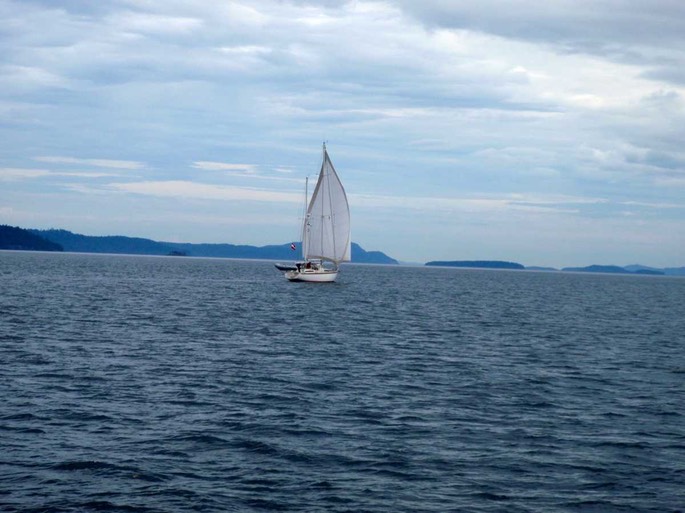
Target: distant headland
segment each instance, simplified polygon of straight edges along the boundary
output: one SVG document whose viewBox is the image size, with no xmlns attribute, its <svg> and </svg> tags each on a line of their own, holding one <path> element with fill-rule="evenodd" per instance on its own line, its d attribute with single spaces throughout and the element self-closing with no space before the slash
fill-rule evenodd
<svg viewBox="0 0 685 513">
<path fill-rule="evenodd" d="M 258 246 L 225 244 L 201 244 L 161 242 L 148 239 L 123 236 L 90 236 L 78 234 L 62 229 L 39 230 L 5 226 L 0 226 L 0 249 L 47 251 L 56 251 L 142 255 L 185 256 L 275 260 L 294 260 L 300 258 L 300 252 L 291 250 L 292 243 L 299 249 L 299 242 L 290 242 L 280 245 Z M 373 264 L 399 264 L 396 260 L 379 251 L 367 251 L 357 244 L 352 242 L 352 261 L 356 263 Z"/>
<path fill-rule="evenodd" d="M 63 247 L 59 244 L 51 241 L 32 232 L 21 228 L 7 225 L 0 225 L 0 249 L 11 250 L 46 251 L 64 251 Z"/>
</svg>

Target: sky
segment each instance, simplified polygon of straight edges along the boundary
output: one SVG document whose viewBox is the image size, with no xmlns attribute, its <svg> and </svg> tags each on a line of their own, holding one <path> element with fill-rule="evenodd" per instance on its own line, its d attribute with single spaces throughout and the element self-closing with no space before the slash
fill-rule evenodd
<svg viewBox="0 0 685 513">
<path fill-rule="evenodd" d="M 368 250 L 379 250 L 405 263 L 433 260 L 503 260 L 552 267 L 598 264 L 641 264 L 658 267 L 685 266 L 685 3 L 680 0 L 547 0 L 479 0 L 391 0 L 385 1 L 277 0 L 0 0 L 0 224 L 42 229 L 61 228 L 88 235 L 126 235 L 164 241 L 262 245 L 286 243 L 299 237 L 305 178 L 314 179 L 319 169 L 324 141 L 347 192 L 351 210 L 353 240 Z"/>
</svg>

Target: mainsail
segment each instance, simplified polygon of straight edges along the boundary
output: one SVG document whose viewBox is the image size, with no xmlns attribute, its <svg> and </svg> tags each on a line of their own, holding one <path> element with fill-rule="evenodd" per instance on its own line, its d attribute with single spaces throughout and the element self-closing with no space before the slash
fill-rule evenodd
<svg viewBox="0 0 685 513">
<path fill-rule="evenodd" d="M 317 183 L 306 213 L 303 229 L 303 255 L 305 260 L 316 259 L 331 261 L 337 266 L 341 261 L 349 261 L 351 257 L 350 218 L 349 206 L 345 192 L 327 152 L 324 143 L 323 154 L 323 160 Z"/>
</svg>

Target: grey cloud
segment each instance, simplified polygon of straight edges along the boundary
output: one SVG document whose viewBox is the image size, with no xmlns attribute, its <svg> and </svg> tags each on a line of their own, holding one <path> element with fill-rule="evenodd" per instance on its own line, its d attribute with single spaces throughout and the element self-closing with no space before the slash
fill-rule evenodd
<svg viewBox="0 0 685 513">
<path fill-rule="evenodd" d="M 685 2 L 662 0 L 638 3 L 631 0 L 599 0 L 547 2 L 544 6 L 538 0 L 529 0 L 513 2 L 505 0 L 485 0 L 477 3 L 469 2 L 455 2 L 447 0 L 426 0 L 419 3 L 412 0 L 395 0 L 403 9 L 430 25 L 440 27 L 470 29 L 523 40 L 544 41 L 554 44 L 578 45 L 580 49 L 587 45 L 620 42 L 630 45 L 637 44 L 662 45 L 685 40 Z"/>
<path fill-rule="evenodd" d="M 685 68 L 682 63 L 674 62 L 668 66 L 666 65 L 654 67 L 646 71 L 642 74 L 645 78 L 685 86 Z"/>
<path fill-rule="evenodd" d="M 681 174 L 685 174 L 685 156 L 667 152 L 649 150 L 640 156 L 631 155 L 626 158 L 627 162 L 647 165 L 665 172 Z"/>
<path fill-rule="evenodd" d="M 667 60 L 658 71 L 651 72 L 662 79 L 682 83 L 682 74 L 685 44 L 685 2 L 678 0 L 661 0 L 646 2 L 637 2 L 630 0 L 608 0 L 562 1 L 542 3 L 536 0 L 511 2 L 506 0 L 486 0 L 479 2 L 456 2 L 448 0 L 427 0 L 420 2 L 409 0 L 396 0 L 397 5 L 429 27 L 470 30 L 518 40 L 549 45 L 564 53 L 581 53 L 595 55 L 617 62 L 650 65 L 655 61 Z"/>
<path fill-rule="evenodd" d="M 61 0 L 57 2 L 53 0 L 22 0 L 19 2 L 15 1 L 16 5 L 27 6 L 33 6 L 53 10 L 59 10 L 81 15 L 87 15 L 101 13 L 120 7 L 121 2 L 111 0 L 107 1 L 75 0 Z"/>
</svg>

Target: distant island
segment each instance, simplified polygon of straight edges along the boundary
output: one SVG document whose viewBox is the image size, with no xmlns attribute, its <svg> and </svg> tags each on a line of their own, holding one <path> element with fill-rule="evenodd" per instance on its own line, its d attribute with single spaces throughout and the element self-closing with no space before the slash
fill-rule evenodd
<svg viewBox="0 0 685 513">
<path fill-rule="evenodd" d="M 45 238 L 28 230 L 7 225 L 0 225 L 0 249 L 9 250 L 40 251 L 63 251 L 63 247 L 59 244 Z"/>
<path fill-rule="evenodd" d="M 24 230 L 35 236 L 46 240 L 58 245 L 68 252 L 104 253 L 119 254 L 208 257 L 277 260 L 295 260 L 300 258 L 300 242 L 290 242 L 280 245 L 258 246 L 225 244 L 200 244 L 163 242 L 142 238 L 122 236 L 90 236 L 78 234 L 62 229 L 38 230 Z M 357 244 L 352 242 L 352 262 L 368 264 L 399 264 L 396 260 L 379 251 L 367 251 Z M 294 243 L 299 250 L 293 251 L 290 247 Z"/>
<path fill-rule="evenodd" d="M 427 266 L 453 267 L 466 268 L 502 269 L 522 270 L 526 268 L 522 264 L 504 261 L 493 261 L 484 260 L 480 261 L 431 261 L 424 264 Z"/>
<path fill-rule="evenodd" d="M 669 268 L 660 269 L 648 267 L 637 264 L 622 267 L 614 265 L 592 265 L 584 267 L 566 267 L 559 269 L 549 267 L 529 266 L 525 266 L 519 263 L 503 261 L 479 260 L 474 261 L 430 261 L 424 265 L 429 266 L 451 267 L 462 268 L 501 269 L 558 272 L 606 273 L 615 274 L 646 275 L 656 275 L 685 276 L 685 267 Z"/>
</svg>

